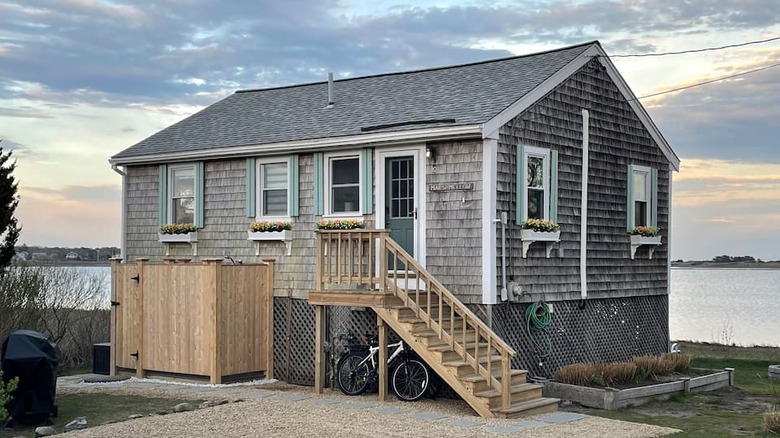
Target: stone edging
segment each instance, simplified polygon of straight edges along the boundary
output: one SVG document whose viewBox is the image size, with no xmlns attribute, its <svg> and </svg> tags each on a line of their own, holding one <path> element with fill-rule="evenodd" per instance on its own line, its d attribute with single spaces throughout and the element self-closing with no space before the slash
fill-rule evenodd
<svg viewBox="0 0 780 438">
<path fill-rule="evenodd" d="M 699 392 L 712 391 L 733 384 L 733 369 L 729 368 L 722 371 L 698 377 L 688 378 L 688 377 L 672 382 L 627 389 L 585 387 L 549 381 L 544 383 L 543 396 L 558 398 L 575 402 L 584 406 L 607 410 L 615 410 L 631 406 L 636 406 L 644 404 L 654 399 L 667 399 L 673 395 L 679 393 Z"/>
</svg>

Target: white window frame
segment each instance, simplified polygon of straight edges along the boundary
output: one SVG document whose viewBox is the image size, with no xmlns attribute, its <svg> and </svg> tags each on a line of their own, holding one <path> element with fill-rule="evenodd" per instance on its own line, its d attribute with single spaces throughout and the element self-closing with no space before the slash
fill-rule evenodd
<svg viewBox="0 0 780 438">
<path fill-rule="evenodd" d="M 175 170 L 191 169 L 193 173 L 193 192 L 192 196 L 193 200 L 193 219 L 192 224 L 196 223 L 196 217 L 198 210 L 198 192 L 197 183 L 198 179 L 197 174 L 197 167 L 195 163 L 187 163 L 183 164 L 169 165 L 167 169 L 167 192 L 166 196 L 167 200 L 167 214 L 166 223 L 174 223 L 173 217 L 175 209 L 175 199 L 181 199 L 179 198 L 174 198 L 174 189 L 175 187 L 173 174 Z"/>
<path fill-rule="evenodd" d="M 550 214 L 551 168 L 550 169 L 551 157 L 551 150 L 547 149 L 530 146 L 525 146 L 523 153 L 525 166 L 523 167 L 522 186 L 523 193 L 522 220 L 524 221 L 528 219 L 528 203 L 530 199 L 528 195 L 528 165 L 530 157 L 543 158 L 543 181 L 544 200 L 543 219 L 549 220 Z"/>
<path fill-rule="evenodd" d="M 323 191 L 324 202 L 323 217 L 356 218 L 362 218 L 363 205 L 363 181 L 364 177 L 363 172 L 363 159 L 360 151 L 345 151 L 347 152 L 324 154 L 323 159 L 324 184 Z M 331 197 L 332 189 L 332 163 L 334 160 L 347 159 L 354 159 L 358 159 L 359 174 L 358 177 L 358 191 L 357 195 L 358 199 L 356 210 L 343 212 L 336 212 L 332 211 Z"/>
<path fill-rule="evenodd" d="M 290 167 L 290 157 L 279 157 L 275 158 L 256 159 L 256 199 L 255 214 L 257 220 L 270 221 L 291 221 L 290 210 L 290 190 L 292 185 Z M 286 213 L 283 215 L 263 215 L 263 199 L 264 189 L 263 185 L 264 179 L 264 166 L 270 164 L 282 164 L 282 162 L 285 166 L 287 174 L 286 199 Z"/>
<path fill-rule="evenodd" d="M 652 171 L 650 167 L 644 166 L 633 165 L 633 173 L 630 177 L 632 178 L 632 185 L 631 183 L 632 190 L 635 190 L 634 179 L 635 175 L 640 174 L 645 174 L 645 184 L 646 204 L 644 226 L 651 226 L 652 216 L 652 207 L 655 200 L 651 198 L 653 197 L 652 182 Z M 636 200 L 633 193 L 631 193 L 632 204 L 634 223 L 632 226 L 636 226 L 637 211 L 635 206 Z"/>
</svg>

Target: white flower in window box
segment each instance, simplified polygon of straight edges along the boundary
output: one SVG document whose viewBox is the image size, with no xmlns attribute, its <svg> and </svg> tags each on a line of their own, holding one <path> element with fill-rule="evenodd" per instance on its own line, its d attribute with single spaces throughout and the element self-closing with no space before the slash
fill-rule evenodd
<svg viewBox="0 0 780 438">
<path fill-rule="evenodd" d="M 523 243 L 523 257 L 525 258 L 530 245 L 535 242 L 546 242 L 546 257 L 549 258 L 554 244 L 560 241 L 560 226 L 554 222 L 541 219 L 528 219 L 521 224 L 521 239 Z"/>
<path fill-rule="evenodd" d="M 654 227 L 644 226 L 637 226 L 630 232 L 631 250 L 631 259 L 634 259 L 636 251 L 640 246 L 647 245 L 649 246 L 648 251 L 648 255 L 649 259 L 652 259 L 653 253 L 657 246 L 661 245 L 661 237 L 658 233 L 658 229 Z"/>
</svg>

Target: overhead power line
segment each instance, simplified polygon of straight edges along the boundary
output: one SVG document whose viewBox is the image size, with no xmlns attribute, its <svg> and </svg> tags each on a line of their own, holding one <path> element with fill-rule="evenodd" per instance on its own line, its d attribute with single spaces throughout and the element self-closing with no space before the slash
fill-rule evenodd
<svg viewBox="0 0 780 438">
<path fill-rule="evenodd" d="M 780 36 L 775 36 L 767 39 L 751 41 L 735 44 L 721 46 L 687 50 L 671 52 L 640 54 L 632 54 L 610 55 L 610 58 L 642 57 L 655 57 L 671 55 L 676 55 L 720 50 L 745 46 L 755 44 L 765 43 L 773 41 L 780 40 Z"/>
<path fill-rule="evenodd" d="M 766 66 L 751 70 L 735 74 L 694 84 L 686 86 L 659 92 L 639 97 L 634 100 L 638 100 L 684 90 L 708 84 L 741 76 L 766 70 L 780 66 L 780 62 L 772 65 Z"/>
</svg>

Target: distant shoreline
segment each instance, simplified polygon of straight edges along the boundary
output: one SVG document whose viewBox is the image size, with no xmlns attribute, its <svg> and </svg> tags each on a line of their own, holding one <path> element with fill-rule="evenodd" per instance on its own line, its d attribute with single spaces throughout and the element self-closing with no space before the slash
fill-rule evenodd
<svg viewBox="0 0 780 438">
<path fill-rule="evenodd" d="M 110 267 L 110 262 L 106 261 L 97 262 L 93 261 L 60 261 L 56 262 L 34 261 L 26 261 L 19 264 L 25 266 L 40 266 L 63 267 Z"/>
<path fill-rule="evenodd" d="M 780 269 L 780 262 L 776 261 L 768 262 L 722 262 L 700 261 L 686 261 L 682 262 L 674 261 L 670 264 L 674 268 L 707 269 Z"/>
</svg>

